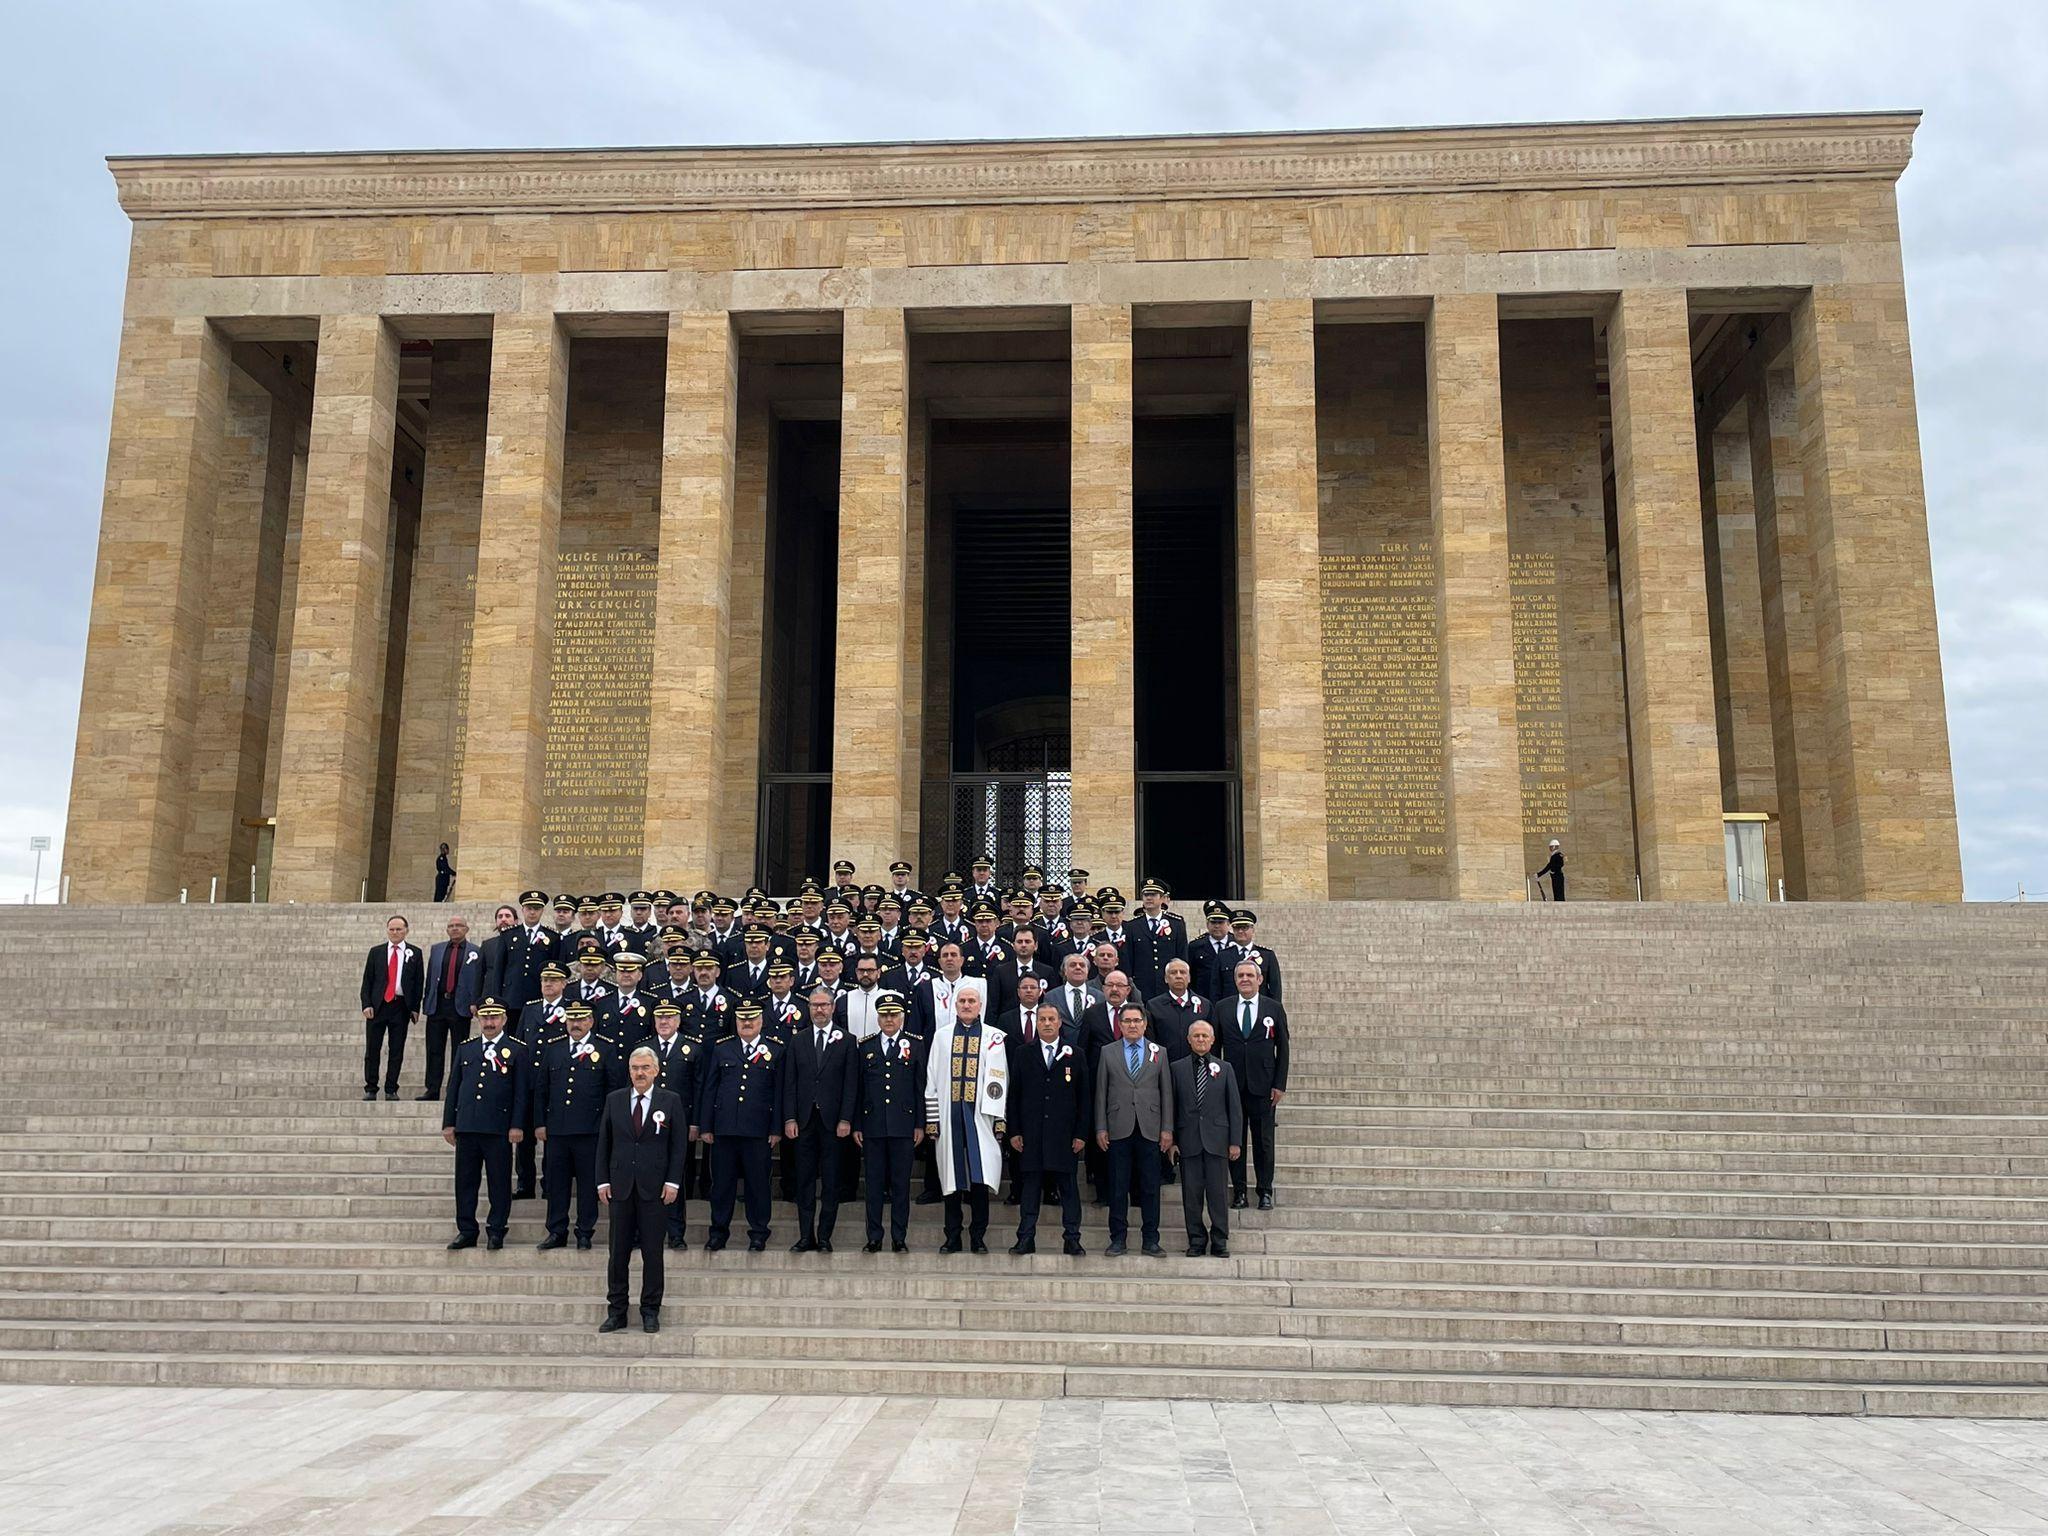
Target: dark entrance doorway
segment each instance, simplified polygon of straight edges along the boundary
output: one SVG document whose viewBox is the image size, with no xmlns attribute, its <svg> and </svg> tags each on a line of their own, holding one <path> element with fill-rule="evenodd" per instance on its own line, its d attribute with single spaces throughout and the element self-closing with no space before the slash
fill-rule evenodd
<svg viewBox="0 0 2048 1536">
<path fill-rule="evenodd" d="M 1234 421 L 1228 415 L 1140 418 L 1134 425 L 1134 591 L 1136 646 L 1133 673 L 1138 808 L 1137 849 L 1140 877 L 1160 879 L 1177 893 L 1201 897 L 1241 893 Z"/>
</svg>

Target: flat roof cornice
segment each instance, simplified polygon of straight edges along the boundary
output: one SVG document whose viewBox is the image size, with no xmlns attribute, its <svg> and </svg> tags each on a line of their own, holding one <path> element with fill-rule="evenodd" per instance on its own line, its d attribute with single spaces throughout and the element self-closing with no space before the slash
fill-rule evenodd
<svg viewBox="0 0 2048 1536">
<path fill-rule="evenodd" d="M 1168 201 L 1210 198 L 1647 187 L 1828 180 L 1896 180 L 1909 161 L 1918 111 L 1839 114 L 1157 137 L 831 145 L 315 153 L 110 158 L 122 208 L 134 219 L 570 212 L 612 213 L 714 210 Z"/>
</svg>

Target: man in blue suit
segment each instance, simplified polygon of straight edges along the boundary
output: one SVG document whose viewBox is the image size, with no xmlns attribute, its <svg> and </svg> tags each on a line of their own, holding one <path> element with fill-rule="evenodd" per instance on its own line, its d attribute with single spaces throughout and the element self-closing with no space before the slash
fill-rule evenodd
<svg viewBox="0 0 2048 1536">
<path fill-rule="evenodd" d="M 432 945 L 426 968 L 426 998 L 427 1030 L 425 1084 L 420 1101 L 439 1099 L 447 1050 L 468 1038 L 475 1007 L 486 991 L 485 968 L 479 947 L 469 942 L 467 920 L 451 916 L 446 925 L 447 939 Z"/>
</svg>

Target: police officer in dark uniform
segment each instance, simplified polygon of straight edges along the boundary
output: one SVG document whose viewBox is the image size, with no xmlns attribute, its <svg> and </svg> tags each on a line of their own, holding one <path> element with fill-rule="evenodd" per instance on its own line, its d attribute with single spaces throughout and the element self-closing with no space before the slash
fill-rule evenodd
<svg viewBox="0 0 2048 1536">
<path fill-rule="evenodd" d="M 913 1156 L 924 1137 L 925 1114 L 922 1044 L 903 1030 L 905 1007 L 902 997 L 885 993 L 875 1004 L 880 1031 L 860 1044 L 853 1072 L 853 1107 L 847 1125 L 863 1155 L 867 1180 L 865 1252 L 881 1251 L 883 1200 L 890 1204 L 890 1234 L 893 1252 L 906 1253 Z"/>
<path fill-rule="evenodd" d="M 1164 988 L 1165 969 L 1170 960 L 1186 958 L 1187 936 L 1180 919 L 1165 909 L 1166 889 L 1160 881 L 1147 879 L 1140 888 L 1142 910 L 1135 920 L 1124 925 L 1131 940 L 1123 958 L 1135 992 L 1148 1000 Z"/>
<path fill-rule="evenodd" d="M 485 1232 L 490 1250 L 501 1250 L 510 1215 L 513 1146 L 523 1142 L 527 1093 L 527 1054 L 521 1043 L 504 1032 L 506 1008 L 490 997 L 477 1004 L 473 1015 L 481 1033 L 456 1046 L 443 1105 L 442 1137 L 455 1149 L 455 1214 L 458 1236 L 447 1245 L 451 1251 L 476 1247 L 479 1235 L 476 1210 L 480 1181 L 488 1188 L 488 1208 Z"/>
<path fill-rule="evenodd" d="M 1207 927 L 1206 932 L 1189 943 L 1185 957 L 1190 969 L 1190 986 L 1193 991 L 1213 1002 L 1234 990 L 1226 974 L 1230 952 L 1229 925 L 1231 910 L 1227 903 L 1212 898 L 1202 906 Z"/>
<path fill-rule="evenodd" d="M 614 991 L 596 1005 L 595 1031 L 612 1039 L 627 1053 L 653 1036 L 654 998 L 642 990 L 643 957 L 633 950 L 621 950 L 612 957 L 618 980 Z"/>
<path fill-rule="evenodd" d="M 650 957 L 659 954 L 659 929 L 653 917 L 654 893 L 643 889 L 633 891 L 630 896 L 630 920 L 623 929 L 625 941 L 624 948 Z"/>
<path fill-rule="evenodd" d="M 711 1212 L 705 1251 L 712 1254 L 726 1247 L 738 1184 L 744 1182 L 750 1252 L 764 1251 L 770 1235 L 772 1151 L 781 1141 L 781 1077 L 785 1067 L 785 1046 L 762 1037 L 762 1007 L 751 999 L 737 1005 L 735 1037 L 717 1042 L 701 1076 L 693 1127 L 711 1150 Z"/>
<path fill-rule="evenodd" d="M 599 1124 L 606 1096 L 627 1081 L 622 1053 L 613 1041 L 593 1034 L 591 1008 L 572 1001 L 564 1012 L 566 1033 L 546 1043 L 540 1050 L 532 1089 L 536 1134 L 542 1143 L 547 1197 L 547 1237 L 536 1246 L 543 1251 L 567 1246 L 570 1202 L 572 1183 L 576 1201 L 575 1237 L 578 1250 L 590 1250 L 598 1213 L 596 1149 Z"/>
<path fill-rule="evenodd" d="M 673 1001 L 664 1000 L 654 1004 L 654 1035 L 645 1044 L 657 1054 L 656 1086 L 676 1093 L 683 1108 L 683 1118 L 687 1123 L 696 1101 L 699 1072 L 707 1050 L 703 1042 L 681 1032 L 681 1009 Z M 674 1251 L 685 1248 L 688 1184 L 687 1176 L 675 1202 L 667 1206 L 667 1246 Z M 678 1135 L 687 1134 L 687 1124 L 678 1127 Z M 686 1154 L 693 1144 L 684 1141 Z"/>
<path fill-rule="evenodd" d="M 551 960 L 540 971 L 540 995 L 526 1003 L 516 1014 L 507 1009 L 511 1035 L 520 1041 L 526 1062 L 529 1097 L 521 1112 L 525 1137 L 518 1145 L 515 1159 L 516 1175 L 512 1198 L 516 1200 L 533 1198 L 537 1186 L 538 1148 L 529 1089 L 542 1045 L 563 1033 L 563 1015 L 569 1003 L 565 993 L 568 973 L 563 965 Z"/>
<path fill-rule="evenodd" d="M 496 974 L 485 979 L 487 992 L 505 1005 L 509 1019 L 517 1020 L 525 1003 L 540 996 L 540 974 L 543 967 L 561 958 L 560 940 L 556 931 L 545 922 L 548 898 L 543 890 L 527 890 L 520 895 L 521 924 L 505 931 L 497 953 Z"/>
</svg>

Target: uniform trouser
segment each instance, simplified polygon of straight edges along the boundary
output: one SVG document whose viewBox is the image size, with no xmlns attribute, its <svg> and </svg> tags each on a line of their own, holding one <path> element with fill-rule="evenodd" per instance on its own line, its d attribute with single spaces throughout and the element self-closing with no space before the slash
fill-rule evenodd
<svg viewBox="0 0 2048 1536">
<path fill-rule="evenodd" d="M 518 1145 L 514 1161 L 516 1172 L 515 1189 L 531 1192 L 536 1188 L 538 1163 L 537 1140 L 532 1126 L 527 1124 L 524 1128 L 523 1140 Z"/>
<path fill-rule="evenodd" d="M 1020 1202 L 1020 1215 L 1017 1236 L 1019 1243 L 1034 1242 L 1046 1183 L 1055 1182 L 1060 1202 L 1063 1238 L 1078 1243 L 1082 1210 L 1080 1201 L 1077 1170 L 1071 1168 L 1061 1172 L 1020 1170 L 1017 1179 Z"/>
<path fill-rule="evenodd" d="M 607 1302 L 609 1314 L 622 1317 L 627 1311 L 631 1258 L 637 1247 L 642 1265 L 640 1308 L 643 1314 L 660 1310 L 664 1292 L 663 1238 L 666 1226 L 665 1208 L 659 1196 L 643 1197 L 635 1189 L 614 1190 L 609 1203 L 610 1221 L 608 1240 Z"/>
<path fill-rule="evenodd" d="M 1270 1096 L 1256 1096 L 1247 1092 L 1244 1096 L 1247 1145 L 1242 1156 L 1230 1166 L 1230 1177 L 1234 1194 L 1246 1193 L 1248 1168 L 1256 1160 L 1257 1191 L 1262 1195 L 1271 1195 L 1274 1185 L 1275 1134 L 1275 1111 Z"/>
<path fill-rule="evenodd" d="M 860 1149 L 849 1137 L 837 1143 L 836 1160 L 829 1162 L 827 1166 L 836 1172 L 841 1203 L 852 1202 L 858 1195 L 864 1157 Z"/>
<path fill-rule="evenodd" d="M 690 1144 L 685 1169 L 685 1190 L 694 1189 L 699 1196 L 708 1198 L 711 1186 L 712 1146 L 701 1142 Z"/>
<path fill-rule="evenodd" d="M 749 1241 L 765 1243 L 771 1234 L 771 1155 L 767 1138 L 719 1135 L 709 1149 L 712 1178 L 708 1240 L 721 1245 L 728 1239 L 738 1184 L 744 1183 Z"/>
<path fill-rule="evenodd" d="M 800 1236 L 805 1241 L 830 1240 L 835 1229 L 840 1196 L 841 1143 L 836 1134 L 836 1127 L 815 1116 L 801 1128 L 795 1143 L 794 1200 Z"/>
<path fill-rule="evenodd" d="M 576 1207 L 575 1234 L 581 1242 L 593 1237 L 598 1213 L 596 1155 L 597 1135 L 550 1134 L 543 1148 L 547 1190 L 547 1231 L 550 1237 L 564 1237 L 568 1234 L 571 1187 L 573 1181 Z"/>
<path fill-rule="evenodd" d="M 384 1045 L 388 1034 L 389 1046 L 383 1081 L 384 1091 L 390 1095 L 398 1092 L 405 1044 L 410 1020 L 402 1016 L 395 1020 L 387 1022 L 374 1019 L 365 1022 L 364 1083 L 366 1093 L 376 1091 L 380 1058 L 384 1056 Z"/>
<path fill-rule="evenodd" d="M 1205 1246 L 1208 1241 L 1227 1243 L 1229 1234 L 1230 1161 L 1226 1154 L 1183 1152 L 1180 1158 L 1180 1179 L 1183 1209 L 1190 1246 Z M 1206 1231 L 1204 1224 L 1205 1205 L 1207 1222 Z"/>
<path fill-rule="evenodd" d="M 984 1241 L 989 1221 L 990 1186 L 975 1182 L 965 1188 L 943 1196 L 945 1238 L 949 1243 L 961 1239 L 964 1218 L 969 1238 L 976 1242 Z"/>
<path fill-rule="evenodd" d="M 1157 1245 L 1159 1234 L 1160 1202 L 1160 1150 L 1157 1140 L 1135 1132 L 1129 1136 L 1112 1141 L 1107 1153 L 1110 1184 L 1109 1209 L 1109 1236 L 1112 1243 L 1125 1242 L 1128 1231 L 1128 1204 L 1134 1184 L 1138 1195 L 1143 1245 Z"/>
<path fill-rule="evenodd" d="M 679 1244 L 683 1242 L 686 1232 L 688 1187 L 686 1182 L 679 1185 L 676 1200 L 665 1206 L 665 1226 L 667 1238 Z M 686 1154 L 696 1145 L 685 1141 Z"/>
<path fill-rule="evenodd" d="M 911 1137 L 883 1137 L 867 1136 L 863 1147 L 866 1182 L 866 1230 L 868 1242 L 881 1242 L 883 1235 L 882 1218 L 885 1196 L 890 1206 L 890 1239 L 895 1242 L 906 1241 L 910 1207 L 910 1188 L 914 1149 Z"/>
<path fill-rule="evenodd" d="M 476 1215 L 480 1182 L 488 1187 L 487 1235 L 501 1239 L 508 1227 L 510 1201 L 512 1148 L 504 1133 L 457 1132 L 455 1147 L 455 1217 L 458 1234 L 474 1240 L 479 1231 Z"/>
<path fill-rule="evenodd" d="M 937 1166 L 938 1138 L 928 1135 L 921 1147 L 917 1149 L 917 1157 L 922 1169 L 919 1199 L 928 1203 L 943 1197 Z"/>
<path fill-rule="evenodd" d="M 1090 1186 L 1096 1201 L 1107 1204 L 1110 1181 L 1108 1167 L 1108 1154 L 1100 1148 L 1094 1138 L 1090 1136 L 1084 1149 L 1085 1166 Z"/>
<path fill-rule="evenodd" d="M 458 1046 L 469 1037 L 471 1021 L 457 1015 L 427 1019 L 425 1093 L 437 1096 L 441 1090 L 447 1054 L 451 1046 Z"/>
</svg>

